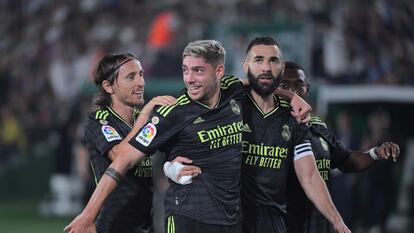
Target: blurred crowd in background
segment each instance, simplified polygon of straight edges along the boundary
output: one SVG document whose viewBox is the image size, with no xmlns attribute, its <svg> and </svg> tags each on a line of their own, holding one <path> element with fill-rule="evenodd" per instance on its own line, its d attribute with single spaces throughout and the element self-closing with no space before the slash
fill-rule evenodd
<svg viewBox="0 0 414 233">
<path fill-rule="evenodd" d="M 0 97 L 3 105 L 0 111 L 0 169 L 8 166 L 34 154 L 49 151 L 57 156 L 55 174 L 82 174 L 85 180 L 91 179 L 84 159 L 87 154 L 82 147 L 82 122 L 86 114 L 93 108 L 91 104 L 95 89 L 90 79 L 91 71 L 104 52 L 131 52 L 139 57 L 144 67 L 147 85 L 169 79 L 181 82 L 181 53 L 184 46 L 190 41 L 198 39 L 216 39 L 223 42 L 228 54 L 227 71 L 241 75 L 241 64 L 248 41 L 254 36 L 264 34 L 278 38 L 278 29 L 273 30 L 272 25 L 277 25 L 284 35 L 292 29 L 299 37 L 294 40 L 293 51 L 286 49 L 285 58 L 291 59 L 298 58 L 315 86 L 319 83 L 408 86 L 414 85 L 414 43 L 414 3 L 409 0 L 352 0 L 344 1 L 322 0 L 228 0 L 160 1 L 138 0 L 90 0 L 68 1 L 36 0 L 0 1 Z M 388 163 L 375 167 L 371 173 L 345 178 L 338 174 L 338 189 L 332 191 L 347 220 L 352 222 L 351 226 L 367 229 L 383 226 L 396 197 L 390 191 L 398 178 L 397 165 Z M 393 122 L 387 112 L 375 110 L 365 120 L 365 131 L 354 133 L 352 127 L 352 113 L 342 111 L 330 124 L 346 144 L 354 148 L 368 149 L 383 140 L 389 140 L 399 136 L 391 131 Z M 369 206 L 373 206 L 357 212 L 351 206 Z M 374 200 L 369 197 L 370 193 L 376 193 L 378 198 Z M 54 183 L 61 183 L 63 179 L 57 179 Z M 354 200 L 353 204 L 348 204 L 350 199 Z M 342 192 L 346 187 L 350 192 Z M 285 51 L 284 44 L 280 47 Z"/>
</svg>

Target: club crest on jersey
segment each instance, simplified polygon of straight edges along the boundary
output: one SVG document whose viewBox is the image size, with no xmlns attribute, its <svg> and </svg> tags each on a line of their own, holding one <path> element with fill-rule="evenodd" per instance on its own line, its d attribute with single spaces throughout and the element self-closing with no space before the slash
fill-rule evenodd
<svg viewBox="0 0 414 233">
<path fill-rule="evenodd" d="M 240 108 L 234 99 L 231 99 L 230 104 L 232 110 L 235 114 L 239 115 L 240 113 Z"/>
<path fill-rule="evenodd" d="M 112 127 L 108 125 L 104 124 L 101 129 L 103 134 L 108 142 L 110 142 L 116 140 L 120 140 L 122 139 L 118 132 Z"/>
<path fill-rule="evenodd" d="M 283 125 L 282 130 L 282 137 L 285 141 L 289 141 L 291 136 L 291 133 L 288 125 L 284 124 L 286 125 Z"/>
<path fill-rule="evenodd" d="M 321 144 L 322 148 L 326 151 L 330 150 L 329 149 L 327 142 L 321 137 L 319 137 Z"/>
<path fill-rule="evenodd" d="M 148 123 L 141 131 L 136 137 L 135 140 L 145 146 L 148 146 L 156 136 L 157 132 L 156 126 L 152 123 Z"/>
<path fill-rule="evenodd" d="M 156 116 L 155 116 L 151 119 L 151 123 L 154 123 L 152 124 L 157 125 L 159 122 L 159 118 Z"/>
</svg>

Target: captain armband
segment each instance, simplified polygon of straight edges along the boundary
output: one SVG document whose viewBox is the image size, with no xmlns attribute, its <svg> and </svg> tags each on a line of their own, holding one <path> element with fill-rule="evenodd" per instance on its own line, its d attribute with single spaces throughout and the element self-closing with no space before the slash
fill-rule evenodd
<svg viewBox="0 0 414 233">
<path fill-rule="evenodd" d="M 109 166 L 105 172 L 105 174 L 113 179 L 118 183 L 119 183 L 122 178 L 122 175 L 116 170 L 110 167 Z"/>
<path fill-rule="evenodd" d="M 371 157 L 375 160 L 380 160 L 381 158 L 377 155 L 376 151 L 377 147 L 374 147 L 372 148 L 368 151 Z"/>
</svg>

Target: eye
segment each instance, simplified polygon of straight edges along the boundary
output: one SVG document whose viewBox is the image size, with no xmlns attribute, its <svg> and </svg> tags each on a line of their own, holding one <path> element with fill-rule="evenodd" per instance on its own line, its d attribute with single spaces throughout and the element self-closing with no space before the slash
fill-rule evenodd
<svg viewBox="0 0 414 233">
<path fill-rule="evenodd" d="M 288 89 L 289 87 L 290 86 L 286 83 L 283 83 L 283 82 L 279 84 L 279 87 L 284 89 Z"/>
<path fill-rule="evenodd" d="M 255 58 L 254 61 L 256 63 L 261 63 L 263 59 L 261 58 Z"/>
<path fill-rule="evenodd" d="M 272 58 L 271 57 L 270 62 L 276 64 L 280 63 L 280 59 L 278 58 Z"/>
<path fill-rule="evenodd" d="M 196 68 L 195 71 L 197 73 L 202 73 L 203 71 L 204 70 L 200 68 Z"/>
<path fill-rule="evenodd" d="M 184 68 L 182 68 L 182 70 L 183 74 L 187 74 L 188 73 L 188 69 Z"/>
<path fill-rule="evenodd" d="M 306 85 L 302 83 L 298 83 L 296 86 L 298 87 L 296 88 L 304 88 L 305 86 Z"/>
</svg>

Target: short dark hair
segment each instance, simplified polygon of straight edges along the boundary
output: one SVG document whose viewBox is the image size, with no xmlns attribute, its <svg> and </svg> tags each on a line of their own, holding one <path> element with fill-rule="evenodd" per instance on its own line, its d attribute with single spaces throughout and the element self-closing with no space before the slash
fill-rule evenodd
<svg viewBox="0 0 414 233">
<path fill-rule="evenodd" d="M 285 64 L 285 69 L 291 69 L 302 70 L 304 73 L 305 71 L 303 68 L 303 67 L 296 63 L 292 61 L 286 61 Z"/>
<path fill-rule="evenodd" d="M 92 79 L 99 91 L 99 95 L 96 99 L 95 104 L 101 107 L 109 106 L 111 103 L 111 99 L 109 94 L 104 89 L 102 85 L 103 81 L 107 80 L 111 85 L 116 81 L 118 77 L 119 69 L 122 65 L 131 60 L 138 60 L 133 54 L 127 53 L 121 54 L 108 54 L 103 57 L 98 63 L 95 67 L 92 75 Z"/>
<path fill-rule="evenodd" d="M 280 48 L 279 44 L 276 40 L 271 37 L 267 36 L 263 37 L 257 37 L 252 40 L 249 44 L 246 51 L 246 54 L 248 54 L 252 47 L 258 45 L 274 45 Z"/>
</svg>

